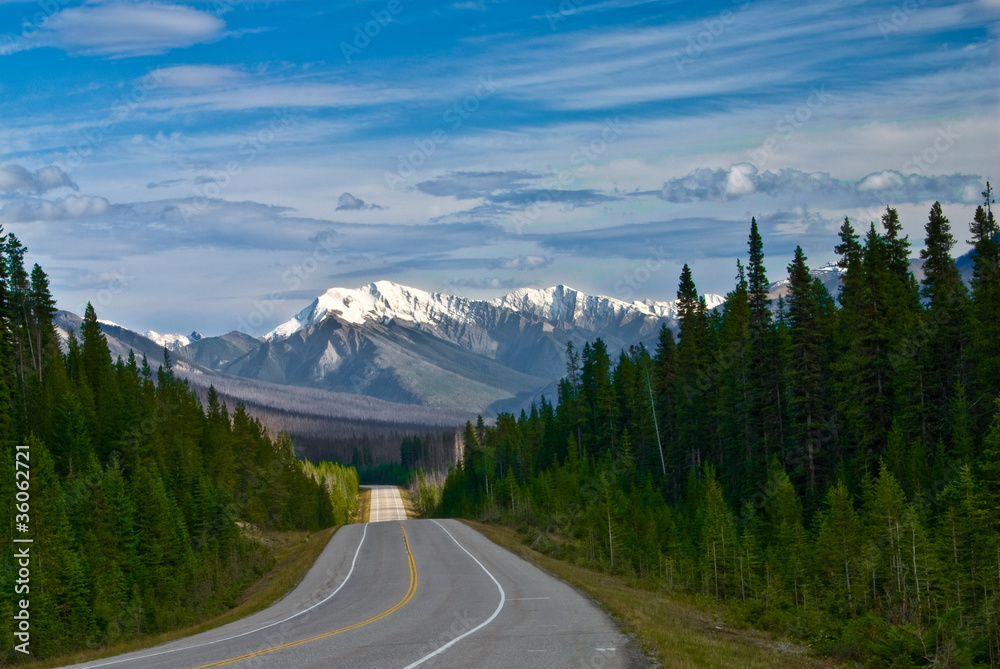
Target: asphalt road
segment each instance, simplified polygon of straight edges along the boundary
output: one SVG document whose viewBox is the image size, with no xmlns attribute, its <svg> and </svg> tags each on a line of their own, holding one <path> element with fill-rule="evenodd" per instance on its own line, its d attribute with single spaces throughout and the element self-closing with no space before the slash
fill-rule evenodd
<svg viewBox="0 0 1000 669">
<path fill-rule="evenodd" d="M 398 486 L 384 485 L 371 485 L 366 487 L 371 488 L 371 507 L 369 517 L 369 522 L 401 521 L 407 518 Z"/>
<path fill-rule="evenodd" d="M 584 668 L 648 666 L 642 656 L 615 627 L 611 620 L 582 595 L 455 520 L 411 520 L 350 525 L 339 529 L 306 577 L 290 594 L 265 611 L 218 629 L 154 648 L 74 666 L 155 669 L 202 669 L 224 667 L 279 669 L 344 667 L 349 669 L 430 667 L 527 669 L 534 667 Z"/>
</svg>

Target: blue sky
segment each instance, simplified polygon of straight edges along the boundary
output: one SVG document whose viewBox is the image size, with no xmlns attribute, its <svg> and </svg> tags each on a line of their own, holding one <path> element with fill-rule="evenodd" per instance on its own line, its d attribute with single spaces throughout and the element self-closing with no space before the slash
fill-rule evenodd
<svg viewBox="0 0 1000 669">
<path fill-rule="evenodd" d="M 862 229 L 888 204 L 898 207 L 906 230 L 919 247 L 929 205 L 939 199 L 962 242 L 986 179 L 997 181 L 1000 152 L 1000 59 L 998 51 L 999 0 L 810 3 L 769 0 L 685 3 L 631 0 L 473 1 L 452 3 L 271 1 L 159 2 L 0 1 L 0 225 L 20 238 L 50 275 L 60 307 L 79 312 L 89 299 L 103 317 L 140 330 L 217 334 L 239 328 L 258 335 L 291 316 L 324 289 L 387 279 L 431 290 L 487 298 L 524 286 L 566 285 L 627 300 L 673 298 L 681 265 L 690 262 L 700 291 L 722 293 L 732 288 L 736 257 L 744 257 L 750 216 L 761 222 L 770 279 L 781 279 L 796 243 L 802 245 L 814 266 L 830 261 L 837 228 L 846 214 Z"/>
</svg>

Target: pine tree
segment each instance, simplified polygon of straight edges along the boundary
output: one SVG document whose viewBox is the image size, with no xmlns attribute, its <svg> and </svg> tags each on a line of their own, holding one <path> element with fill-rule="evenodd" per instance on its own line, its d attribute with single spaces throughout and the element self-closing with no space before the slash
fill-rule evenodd
<svg viewBox="0 0 1000 669">
<path fill-rule="evenodd" d="M 992 190 L 988 181 L 984 193 L 985 205 L 977 207 L 970 229 L 973 238 L 967 242 L 972 246 L 973 274 L 971 282 L 972 301 L 970 315 L 970 364 L 972 371 L 972 395 L 977 398 L 992 398 L 1000 395 L 1000 314 L 1000 229 L 991 210 Z M 989 403 L 977 402 L 982 408 L 973 413 L 977 423 L 985 427 Z M 975 432 L 982 433 L 982 427 Z"/>
<path fill-rule="evenodd" d="M 10 371 L 9 383 L 11 396 L 10 413 L 13 433 L 20 439 L 27 434 L 28 387 L 31 369 L 29 348 L 30 342 L 27 332 L 27 295 L 29 287 L 27 274 L 24 267 L 24 255 L 27 250 L 14 234 L 8 234 L 3 247 L 2 262 L 4 266 L 3 273 L 0 277 L 5 287 L 3 316 L 8 330 L 9 358 L 5 361 Z"/>
<path fill-rule="evenodd" d="M 679 337 L 676 351 L 677 375 L 684 380 L 678 400 L 677 426 L 678 432 L 678 445 L 686 455 L 688 469 L 696 472 L 701 469 L 704 444 L 705 393 L 707 388 L 703 359 L 706 351 L 706 317 L 689 267 L 686 263 L 682 269 L 677 292 L 678 304 Z"/>
<path fill-rule="evenodd" d="M 887 253 L 887 269 L 900 283 L 907 284 L 913 279 L 909 268 L 910 246 L 908 236 L 900 237 L 899 234 L 903 228 L 896 209 L 888 207 L 881 218 L 884 231 Z"/>
<path fill-rule="evenodd" d="M 789 331 L 791 342 L 791 403 L 795 438 L 804 451 L 804 463 L 807 469 L 807 483 L 810 494 L 816 493 L 816 463 L 822 439 L 822 426 L 827 416 L 825 397 L 828 384 L 828 364 L 824 343 L 829 335 L 827 322 L 832 305 L 826 290 L 819 281 L 812 278 L 801 247 L 796 247 L 793 262 L 788 266 L 789 276 L 788 304 L 789 308 Z"/>
<path fill-rule="evenodd" d="M 15 414 L 18 403 L 14 353 L 13 334 L 11 330 L 12 321 L 8 264 L 2 252 L 6 245 L 7 236 L 3 234 L 3 227 L 0 225 L 0 444 L 7 443 L 15 438 Z"/>
<path fill-rule="evenodd" d="M 851 496 L 846 486 L 841 480 L 827 490 L 823 511 L 819 515 L 815 540 L 816 563 L 820 570 L 820 576 L 827 585 L 828 606 L 834 614 L 846 618 L 859 610 L 865 576 L 861 569 L 860 560 L 862 541 L 862 527 Z"/>
<path fill-rule="evenodd" d="M 736 561 L 737 541 L 733 515 L 724 499 L 722 489 L 716 477 L 714 467 L 706 466 L 703 476 L 702 495 L 697 507 L 698 523 L 701 528 L 700 547 L 702 578 L 707 593 L 721 599 L 736 595 L 738 577 L 733 566 Z"/>
<path fill-rule="evenodd" d="M 571 340 L 567 343 L 566 351 L 567 363 L 567 373 L 560 385 L 559 405 L 566 409 L 562 414 L 567 416 L 568 427 L 573 434 L 578 458 L 583 459 L 583 425 L 585 420 L 584 409 L 580 395 L 581 391 L 580 376 L 580 357 Z"/>
<path fill-rule="evenodd" d="M 841 394 L 839 410 L 843 415 L 849 431 L 848 440 L 851 450 L 848 455 L 853 476 L 859 476 L 870 468 L 885 449 L 893 415 L 892 356 L 893 342 L 896 337 L 888 311 L 889 295 L 893 278 L 889 270 L 889 250 L 885 239 L 871 223 L 861 253 L 861 280 L 856 301 L 845 302 L 840 315 L 842 333 L 845 329 L 850 331 L 847 341 L 850 347 L 842 357 L 839 365 Z"/>
<path fill-rule="evenodd" d="M 754 454 L 754 427 L 751 412 L 750 343 L 749 334 L 750 312 L 747 281 L 742 263 L 737 259 L 736 286 L 726 297 L 718 333 L 721 369 L 716 404 L 713 414 L 725 451 L 722 462 L 718 466 L 724 477 L 729 495 L 740 496 L 748 493 L 759 467 Z"/>
<path fill-rule="evenodd" d="M 953 389 L 957 383 L 966 384 L 968 299 L 966 289 L 950 254 L 955 240 L 951 234 L 949 221 L 943 214 L 940 204 L 936 202 L 931 209 L 926 227 L 925 247 L 920 254 L 924 262 L 924 276 L 921 292 L 928 305 L 927 338 L 923 353 L 923 367 L 927 372 L 929 387 L 927 393 L 929 409 L 932 415 L 947 417 Z M 947 423 L 932 423 L 931 438 L 948 437 Z"/>
<path fill-rule="evenodd" d="M 759 232 L 755 217 L 752 219 L 748 242 L 749 252 L 749 261 L 747 267 L 747 288 L 748 298 L 751 315 L 751 333 L 752 343 L 757 344 L 763 341 L 766 330 L 771 320 L 769 291 L 769 287 L 764 264 L 763 242 Z"/>
<path fill-rule="evenodd" d="M 80 354 L 81 371 L 93 399 L 94 420 L 91 433 L 95 438 L 96 451 L 100 460 L 105 461 L 116 446 L 122 434 L 119 416 L 120 404 L 118 391 L 106 338 L 102 331 L 93 306 L 88 302 L 84 316 Z"/>
<path fill-rule="evenodd" d="M 748 241 L 749 257 L 747 268 L 747 286 L 750 315 L 749 324 L 749 361 L 748 366 L 751 385 L 749 394 L 752 422 L 757 428 L 754 438 L 755 449 L 763 456 L 757 471 L 764 471 L 763 463 L 768 462 L 772 454 L 782 452 L 784 445 L 784 432 L 783 415 L 785 410 L 784 385 L 772 372 L 783 368 L 783 363 L 778 359 L 783 355 L 784 333 L 780 325 L 775 331 L 770 327 L 772 319 L 770 310 L 769 285 L 764 264 L 763 243 L 755 218 L 752 218 Z"/>
<path fill-rule="evenodd" d="M 859 237 L 846 216 L 838 234 L 841 241 L 834 249 L 835 253 L 840 256 L 837 265 L 841 272 L 840 285 L 838 300 L 845 309 L 849 309 L 860 300 L 860 296 L 862 276 L 862 247 L 859 241 Z"/>
<path fill-rule="evenodd" d="M 666 476 L 674 503 L 679 499 L 682 485 L 683 457 L 678 446 L 678 434 L 676 425 L 678 406 L 682 399 L 678 397 L 676 385 L 677 374 L 676 345 L 672 330 L 663 325 L 660 330 L 653 363 L 652 384 L 656 399 L 655 406 L 666 468 Z"/>
<path fill-rule="evenodd" d="M 592 457 L 601 458 L 605 449 L 614 450 L 614 428 L 616 417 L 614 396 L 611 386 L 610 360 L 606 345 L 599 337 L 592 345 L 588 343 L 584 345 L 581 378 L 581 395 L 588 420 L 585 442 L 589 446 L 585 449 Z"/>
<path fill-rule="evenodd" d="M 766 519 L 765 531 L 768 561 L 772 574 L 778 576 L 781 582 L 784 597 L 791 597 L 791 602 L 796 609 L 806 606 L 811 588 L 809 581 L 809 549 L 806 532 L 803 523 L 803 510 L 801 502 L 788 476 L 776 459 L 772 459 L 767 480 L 767 496 L 764 507 Z"/>
<path fill-rule="evenodd" d="M 35 357 L 34 365 L 39 377 L 43 377 L 43 368 L 46 362 L 58 354 L 58 343 L 56 339 L 54 327 L 55 302 L 50 293 L 48 277 L 39 265 L 35 264 L 32 270 L 30 278 L 30 286 L 27 300 L 32 319 L 29 335 L 31 340 L 31 346 L 32 352 Z"/>
</svg>

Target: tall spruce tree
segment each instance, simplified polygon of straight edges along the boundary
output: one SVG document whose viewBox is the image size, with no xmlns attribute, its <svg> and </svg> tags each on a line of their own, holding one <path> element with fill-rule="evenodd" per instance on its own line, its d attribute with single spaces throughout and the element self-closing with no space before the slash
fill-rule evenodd
<svg viewBox="0 0 1000 669">
<path fill-rule="evenodd" d="M 751 411 L 751 397 L 752 385 L 750 365 L 750 310 L 746 274 L 741 261 L 737 260 L 736 286 L 727 296 L 723 306 L 717 344 L 720 355 L 716 357 L 720 361 L 719 388 L 713 413 L 721 443 L 718 470 L 726 482 L 726 490 L 734 496 L 749 492 L 755 467 L 754 444 L 755 431 Z"/>
<path fill-rule="evenodd" d="M 805 255 L 799 245 L 788 268 L 789 276 L 788 302 L 791 349 L 791 413 L 795 439 L 807 476 L 807 487 L 810 495 L 815 495 L 818 452 L 822 444 L 823 424 L 829 419 L 826 399 L 829 382 L 829 365 L 826 342 L 829 336 L 829 321 L 832 304 L 825 287 L 810 275 Z"/>
<path fill-rule="evenodd" d="M 988 181 L 983 196 L 986 202 L 977 208 L 970 226 L 973 268 L 971 283 L 972 300 L 970 314 L 970 349 L 969 358 L 972 371 L 970 383 L 978 408 L 973 412 L 976 433 L 980 434 L 985 430 L 990 404 L 987 400 L 1000 395 L 1000 229 L 991 209 L 993 192 Z"/>
<path fill-rule="evenodd" d="M 951 256 L 951 250 L 955 242 L 950 230 L 950 223 L 943 213 L 939 202 L 935 202 L 930 211 L 926 228 L 925 248 L 919 253 L 923 263 L 925 276 L 921 283 L 921 293 L 928 306 L 927 337 L 923 352 L 923 368 L 927 373 L 927 402 L 932 416 L 948 417 L 952 393 L 957 384 L 967 385 L 968 330 L 967 325 L 969 307 L 967 291 Z M 931 439 L 950 439 L 950 428 L 946 419 L 939 419 L 931 424 Z"/>
<path fill-rule="evenodd" d="M 678 444 L 686 454 L 689 471 L 700 471 L 705 443 L 705 413 L 704 363 L 706 340 L 706 315 L 695 285 L 690 267 L 686 263 L 682 269 L 677 290 L 679 331 L 676 360 L 678 375 L 687 381 L 682 385 L 678 403 L 677 423 L 679 436 Z"/>
<path fill-rule="evenodd" d="M 751 420 L 756 427 L 754 438 L 754 447 L 758 452 L 757 471 L 763 471 L 772 454 L 783 451 L 784 432 L 783 415 L 785 408 L 784 388 L 781 380 L 771 373 L 781 367 L 779 360 L 784 334 L 780 327 L 773 332 L 771 328 L 772 317 L 768 281 L 764 262 L 763 241 L 755 218 L 752 218 L 748 240 L 749 256 L 747 267 L 747 289 L 749 309 L 749 367 L 751 383 L 749 395 Z"/>
</svg>

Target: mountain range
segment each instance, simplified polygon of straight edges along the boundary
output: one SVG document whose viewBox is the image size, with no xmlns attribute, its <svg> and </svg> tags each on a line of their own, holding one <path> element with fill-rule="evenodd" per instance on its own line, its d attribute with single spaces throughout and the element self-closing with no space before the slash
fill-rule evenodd
<svg viewBox="0 0 1000 669">
<path fill-rule="evenodd" d="M 280 394 L 280 386 L 325 391 L 339 396 L 365 396 L 402 410 L 414 421 L 414 410 L 427 409 L 428 424 L 440 425 L 443 416 L 490 416 L 499 411 L 520 410 L 543 393 L 553 398 L 565 367 L 565 348 L 571 340 L 578 348 L 600 336 L 612 353 L 641 342 L 652 347 L 661 325 L 673 328 L 678 324 L 675 301 L 623 301 L 611 297 L 590 295 L 563 285 L 542 289 L 521 289 L 491 300 L 478 300 L 442 293 L 433 293 L 383 280 L 354 289 L 332 287 L 286 322 L 259 338 L 235 331 L 219 336 L 138 333 L 110 321 L 101 322 L 113 356 L 127 357 L 129 349 L 148 356 L 152 364 L 162 361 L 164 348 L 169 350 L 176 369 L 200 386 L 247 387 L 232 380 L 242 379 L 256 383 L 255 396 L 264 386 Z M 58 323 L 64 335 L 71 329 L 79 330 L 79 316 L 60 311 Z M 723 304 L 721 295 L 705 295 L 708 308 Z"/>
<path fill-rule="evenodd" d="M 557 381 L 565 373 L 565 349 L 570 340 L 578 347 L 600 336 L 613 352 L 633 344 L 654 342 L 661 325 L 677 326 L 675 302 L 627 302 L 610 297 L 590 295 L 563 285 L 542 289 L 520 289 L 493 300 L 478 300 L 442 293 L 432 293 L 387 281 L 380 281 L 355 289 L 331 288 L 292 318 L 258 339 L 234 332 L 218 337 L 202 337 L 176 349 L 179 357 L 227 374 L 274 383 L 369 396 L 391 402 L 486 414 L 522 408 L 543 392 L 553 397 Z M 705 300 L 711 309 L 721 304 L 723 297 L 708 294 Z"/>
</svg>

